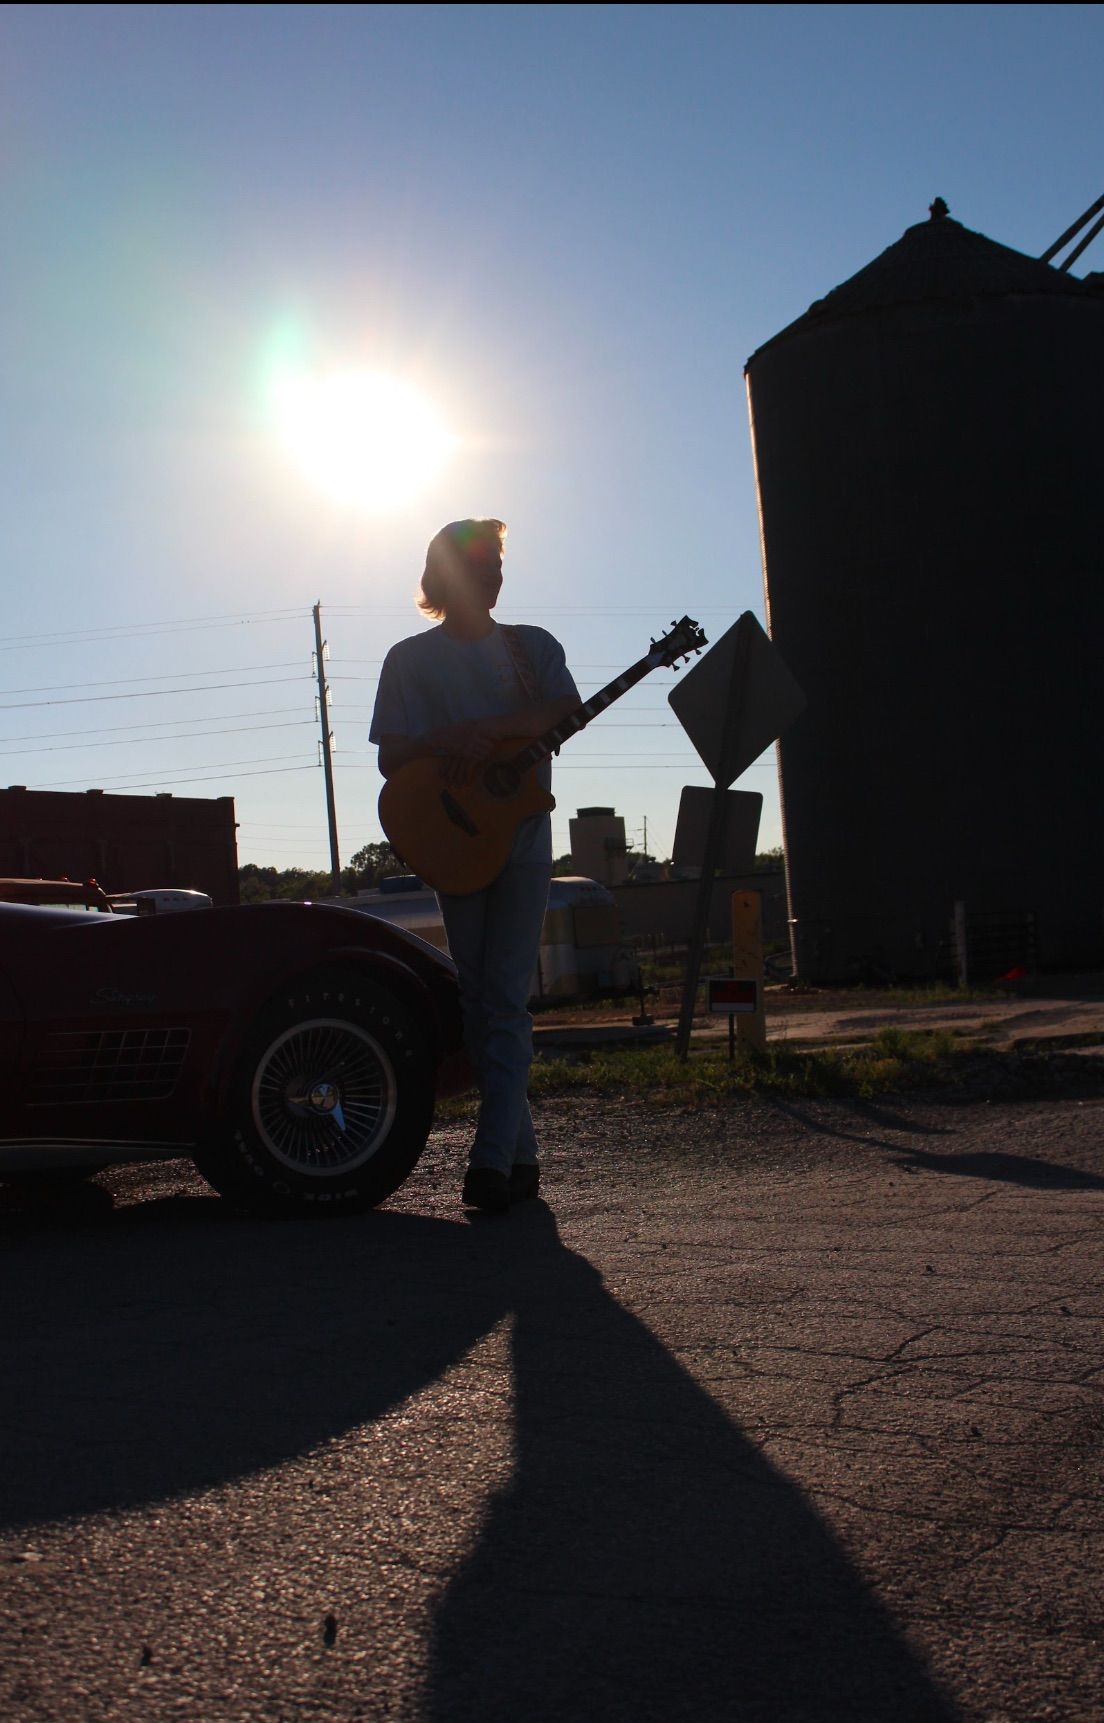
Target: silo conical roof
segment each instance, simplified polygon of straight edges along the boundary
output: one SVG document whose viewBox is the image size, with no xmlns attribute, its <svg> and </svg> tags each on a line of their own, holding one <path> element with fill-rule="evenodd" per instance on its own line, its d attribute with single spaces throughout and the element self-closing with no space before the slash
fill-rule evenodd
<svg viewBox="0 0 1104 1723">
<path fill-rule="evenodd" d="M 810 306 L 809 310 L 757 349 L 747 364 L 777 343 L 834 320 L 910 303 L 945 300 L 960 301 L 995 296 L 1034 294 L 1082 295 L 1093 291 L 1080 280 L 970 229 L 946 215 L 942 200 L 936 200 L 930 219 L 907 228 L 901 238 L 849 279 Z"/>
</svg>

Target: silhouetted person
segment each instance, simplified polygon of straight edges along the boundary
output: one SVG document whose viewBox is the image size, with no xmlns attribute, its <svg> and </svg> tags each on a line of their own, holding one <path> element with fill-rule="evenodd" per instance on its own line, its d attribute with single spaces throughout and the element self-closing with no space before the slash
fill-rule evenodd
<svg viewBox="0 0 1104 1723">
<path fill-rule="evenodd" d="M 496 742 L 512 737 L 535 739 L 581 703 L 560 644 L 542 628 L 498 626 L 491 615 L 501 591 L 504 524 L 496 519 L 455 521 L 441 530 L 429 545 L 418 604 L 428 614 L 442 619 L 439 627 L 401 641 L 386 654 L 369 738 L 379 744 L 379 770 L 387 778 L 416 757 L 439 756 L 445 782 L 463 783 L 490 756 Z M 540 1179 L 537 1145 L 526 1094 L 532 1054 L 531 1022 L 527 1007 L 546 907 L 552 862 L 550 817 L 545 813 L 521 823 L 507 865 L 487 889 L 462 896 L 437 892 L 451 955 L 459 971 L 466 1040 L 480 1092 L 480 1109 L 463 1189 L 465 1204 L 503 1214 L 511 1202 L 536 1196 Z M 549 761 L 537 769 L 546 788 L 551 780 Z"/>
</svg>

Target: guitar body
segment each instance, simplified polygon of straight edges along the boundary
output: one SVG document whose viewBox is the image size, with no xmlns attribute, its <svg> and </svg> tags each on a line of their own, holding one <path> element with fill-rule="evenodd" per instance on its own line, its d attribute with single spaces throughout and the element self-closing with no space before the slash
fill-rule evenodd
<svg viewBox="0 0 1104 1723">
<path fill-rule="evenodd" d="M 386 782 L 379 800 L 379 820 L 395 853 L 428 885 L 448 895 L 469 895 L 490 886 L 508 863 L 519 825 L 527 818 L 551 811 L 557 804 L 537 780 L 538 764 L 660 664 L 668 667 L 706 644 L 705 634 L 691 618 L 683 617 L 631 668 L 536 738 L 502 740 L 466 784 L 448 785 L 442 775 L 442 758 L 430 756 L 410 760 Z"/>
<path fill-rule="evenodd" d="M 418 877 L 434 889 L 452 895 L 468 895 L 490 886 L 507 864 L 519 825 L 527 818 L 553 810 L 555 798 L 538 783 L 536 765 L 516 775 L 516 787 L 487 786 L 495 781 L 494 764 L 517 755 L 528 744 L 517 739 L 498 742 L 489 762 L 479 766 L 469 783 L 449 786 L 441 776 L 442 759 L 428 756 L 409 761 L 385 783 L 379 802 L 379 820 L 394 851 Z"/>
</svg>

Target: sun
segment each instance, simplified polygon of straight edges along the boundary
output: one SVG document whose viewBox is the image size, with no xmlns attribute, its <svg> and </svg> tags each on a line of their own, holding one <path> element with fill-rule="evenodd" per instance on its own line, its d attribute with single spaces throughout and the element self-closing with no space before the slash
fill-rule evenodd
<svg viewBox="0 0 1104 1723">
<path fill-rule="evenodd" d="M 445 467 L 457 443 L 438 412 L 415 388 L 398 378 L 369 370 L 345 369 L 322 375 L 299 371 L 282 376 L 271 393 L 279 438 L 301 472 L 337 502 L 375 513 L 401 507 L 413 500 Z"/>
</svg>

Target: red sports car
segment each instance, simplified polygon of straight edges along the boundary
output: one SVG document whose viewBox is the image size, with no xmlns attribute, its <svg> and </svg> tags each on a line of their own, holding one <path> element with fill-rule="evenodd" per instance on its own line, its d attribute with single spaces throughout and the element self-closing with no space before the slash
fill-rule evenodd
<svg viewBox="0 0 1104 1723">
<path fill-rule="evenodd" d="M 190 1155 L 209 1182 L 228 1198 L 271 1213 L 350 1212 L 378 1204 L 399 1186 L 416 1163 L 431 1128 L 436 1095 L 455 1091 L 467 1082 L 455 970 L 447 958 L 417 937 L 359 912 L 321 905 L 281 903 L 137 918 L 0 903 L 0 1178 L 71 1176 L 118 1162 Z"/>
</svg>

